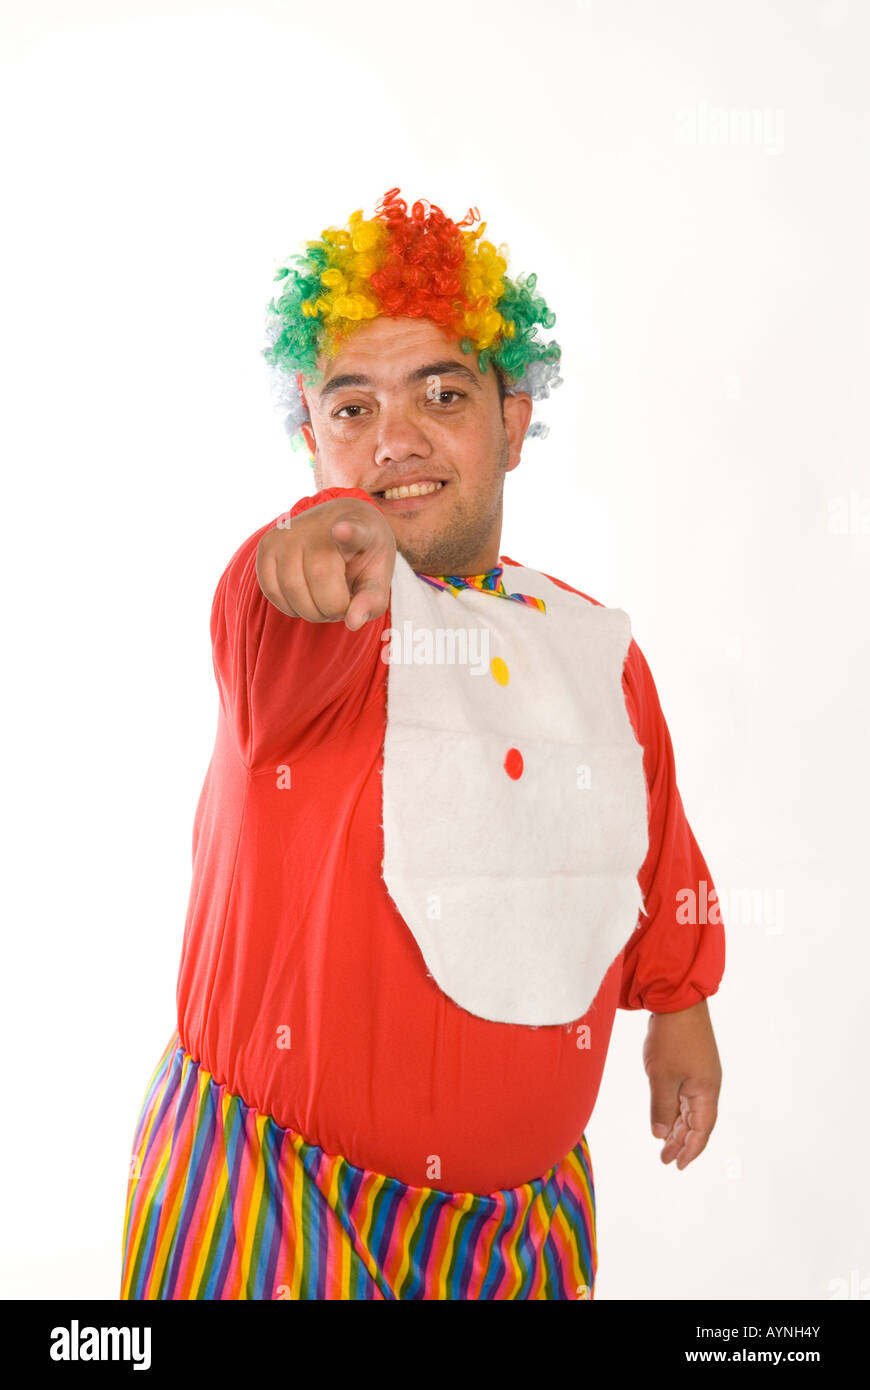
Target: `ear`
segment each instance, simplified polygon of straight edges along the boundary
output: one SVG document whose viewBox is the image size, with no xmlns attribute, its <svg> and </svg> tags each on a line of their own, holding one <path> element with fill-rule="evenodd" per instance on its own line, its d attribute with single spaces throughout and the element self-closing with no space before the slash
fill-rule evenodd
<svg viewBox="0 0 870 1390">
<path fill-rule="evenodd" d="M 300 426 L 301 432 L 304 438 L 310 453 L 313 458 L 316 453 L 316 444 L 312 426 L 310 422 L 305 422 Z"/>
<path fill-rule="evenodd" d="M 506 394 L 502 407 L 505 431 L 509 446 L 509 459 L 506 471 L 510 471 L 519 464 L 523 442 L 531 419 L 533 404 L 532 397 L 527 393 Z"/>
</svg>

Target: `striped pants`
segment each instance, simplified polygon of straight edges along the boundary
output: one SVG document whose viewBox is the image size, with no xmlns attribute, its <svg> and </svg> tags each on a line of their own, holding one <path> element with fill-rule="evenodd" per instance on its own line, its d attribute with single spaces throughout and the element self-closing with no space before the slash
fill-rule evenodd
<svg viewBox="0 0 870 1390">
<path fill-rule="evenodd" d="M 175 1032 L 152 1077 L 136 1129 L 124 1224 L 121 1299 L 472 1299 L 592 1299 L 597 1264 L 593 1175 L 585 1134 L 560 1162 L 538 1179 L 485 1195 L 412 1187 L 334 1156 L 246 1105 L 185 1052 Z"/>
</svg>

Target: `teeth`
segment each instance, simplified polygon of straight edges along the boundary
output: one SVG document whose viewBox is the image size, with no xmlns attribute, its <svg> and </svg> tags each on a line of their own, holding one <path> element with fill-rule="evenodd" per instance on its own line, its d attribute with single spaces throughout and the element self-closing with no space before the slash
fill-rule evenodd
<svg viewBox="0 0 870 1390">
<path fill-rule="evenodd" d="M 441 481 L 433 482 L 415 483 L 409 486 L 403 486 L 391 488 L 384 491 L 383 495 L 386 500 L 398 500 L 403 498 L 420 496 L 429 494 L 439 489 L 444 485 Z"/>
</svg>

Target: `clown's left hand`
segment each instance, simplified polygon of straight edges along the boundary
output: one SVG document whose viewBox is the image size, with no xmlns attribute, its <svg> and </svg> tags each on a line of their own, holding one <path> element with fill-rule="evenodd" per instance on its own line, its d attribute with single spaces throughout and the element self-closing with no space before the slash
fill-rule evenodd
<svg viewBox="0 0 870 1390">
<path fill-rule="evenodd" d="M 671 1013 L 651 1014 L 643 1052 L 644 1067 L 650 1084 L 651 1100 L 651 1126 L 654 1137 L 666 1140 L 660 1156 L 665 1164 L 676 1158 L 678 1169 L 683 1169 L 704 1150 L 716 1121 L 722 1072 L 706 999 L 689 1008 Z"/>
</svg>

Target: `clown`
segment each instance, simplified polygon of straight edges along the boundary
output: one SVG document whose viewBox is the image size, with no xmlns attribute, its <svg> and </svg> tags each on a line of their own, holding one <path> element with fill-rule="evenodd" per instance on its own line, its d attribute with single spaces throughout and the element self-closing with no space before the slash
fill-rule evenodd
<svg viewBox="0 0 870 1390">
<path fill-rule="evenodd" d="M 537 336 L 556 321 L 530 277 L 508 278 L 507 251 L 484 240 L 476 209 L 455 224 L 434 204 L 407 205 L 392 188 L 368 220 L 358 211 L 278 271 L 265 352 L 289 435 L 309 448 L 316 490 L 249 536 L 228 563 L 213 598 L 211 632 L 219 705 L 215 747 L 195 813 L 192 880 L 171 1036 L 151 1080 L 136 1129 L 123 1239 L 122 1299 L 585 1299 L 593 1296 L 597 1265 L 593 1173 L 584 1131 L 596 1100 L 617 1007 L 650 1011 L 644 1061 L 651 1084 L 651 1127 L 680 1169 L 702 1152 L 714 1123 L 721 1073 L 706 1002 L 723 977 L 725 944 L 710 874 L 681 806 L 670 739 L 652 678 L 625 614 L 500 553 L 503 486 L 528 437 L 547 432 L 530 414 L 559 380 L 560 347 Z M 703 885 L 714 908 L 700 925 L 677 915 L 681 892 Z"/>
</svg>

